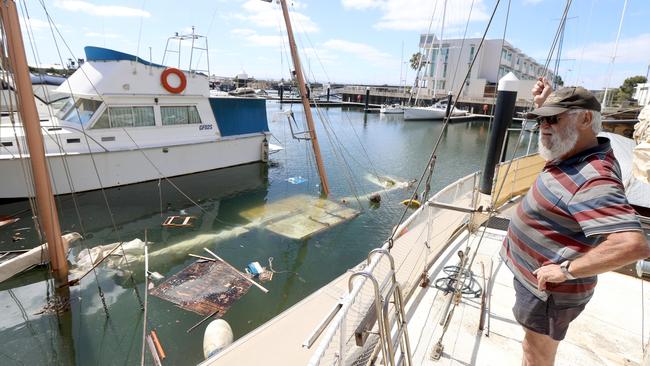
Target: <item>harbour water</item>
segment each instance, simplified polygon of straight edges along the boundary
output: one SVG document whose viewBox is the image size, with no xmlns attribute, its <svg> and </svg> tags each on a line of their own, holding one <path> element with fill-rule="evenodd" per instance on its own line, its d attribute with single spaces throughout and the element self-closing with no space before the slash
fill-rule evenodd
<svg viewBox="0 0 650 366">
<path fill-rule="evenodd" d="M 309 143 L 292 138 L 286 115 L 278 112 L 292 109 L 297 122 L 293 130 L 304 130 L 303 113 L 300 106 L 268 102 L 269 125 L 274 137 L 270 142 L 285 147 L 271 156 L 270 165 L 258 163 L 171 179 L 198 207 L 165 180 L 111 189 L 66 196 L 57 198 L 63 232 L 78 231 L 86 240 L 72 245 L 70 259 L 86 248 L 139 238 L 150 242 L 150 270 L 169 277 L 195 261 L 188 253 L 204 255 L 203 247 L 208 247 L 240 270 L 253 260 L 276 271 L 271 281 L 263 284 L 270 292 L 265 294 L 253 287 L 223 315 L 238 338 L 280 313 L 364 259 L 370 249 L 382 245 L 405 208 L 399 202 L 408 197 L 413 188 L 383 192 L 381 204 L 373 207 L 364 199 L 359 204 L 355 197 L 382 189 L 374 182 L 379 174 L 401 182 L 420 178 L 442 125 L 439 121 L 404 122 L 399 115 L 364 114 L 358 109 L 314 109 L 319 139 L 332 192 L 330 199 L 360 210 L 358 217 L 302 240 L 290 239 L 260 227 L 249 226 L 241 235 L 221 235 L 250 223 L 240 215 L 243 211 L 299 194 L 318 196 L 321 190 Z M 0 365 L 138 364 L 141 358 L 143 313 L 138 299 L 144 296 L 143 262 L 137 258 L 116 268 L 101 265 L 71 289 L 71 312 L 61 318 L 41 312 L 52 290 L 45 269 L 33 270 L 0 284 L 0 343 Z M 444 133 L 438 152 L 431 188 L 434 192 L 457 179 L 482 168 L 489 127 L 487 121 L 451 124 Z M 149 296 L 147 327 L 156 330 L 167 355 L 166 364 L 195 364 L 203 359 L 202 340 L 206 322 L 190 333 L 185 332 L 203 318 L 156 297 Z M 0 250 L 30 248 L 37 242 L 28 201 L 0 204 L 0 215 L 17 215 L 19 222 L 0 228 Z M 163 228 L 160 223 L 169 215 L 196 215 L 196 224 L 191 228 Z M 509 155 L 515 146 L 519 133 L 513 133 L 509 141 Z M 526 152 L 528 135 L 518 149 L 518 155 Z M 100 288 L 109 316 L 105 314 Z M 210 159 L 207 155 L 193 158 Z"/>
</svg>

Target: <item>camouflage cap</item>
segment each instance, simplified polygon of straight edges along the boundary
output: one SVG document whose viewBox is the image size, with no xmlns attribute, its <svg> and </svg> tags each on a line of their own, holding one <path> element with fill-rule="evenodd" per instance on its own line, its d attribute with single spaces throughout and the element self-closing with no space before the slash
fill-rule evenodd
<svg viewBox="0 0 650 366">
<path fill-rule="evenodd" d="M 602 106 L 591 92 L 582 87 L 565 87 L 550 94 L 542 106 L 527 113 L 526 118 L 533 119 L 542 116 L 551 116 L 559 114 L 571 109 L 585 109 L 600 112 Z"/>
</svg>

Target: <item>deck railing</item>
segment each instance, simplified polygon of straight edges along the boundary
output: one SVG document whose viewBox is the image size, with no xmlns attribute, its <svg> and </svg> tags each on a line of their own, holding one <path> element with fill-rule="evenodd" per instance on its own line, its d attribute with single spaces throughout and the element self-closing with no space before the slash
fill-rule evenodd
<svg viewBox="0 0 650 366">
<path fill-rule="evenodd" d="M 376 352 L 386 346 L 376 347 L 379 341 L 376 308 L 375 300 L 378 295 L 388 309 L 387 314 L 396 314 L 392 303 L 386 300 L 392 285 L 392 273 L 389 257 L 380 253 L 371 253 L 366 264 L 356 273 L 363 272 L 363 276 L 356 275 L 351 281 L 349 293 L 340 300 L 333 312 L 334 316 L 322 333 L 320 342 L 308 365 L 362 365 Z M 480 174 L 474 173 L 458 180 L 437 193 L 408 218 L 397 230 L 398 235 L 390 249 L 390 254 L 395 260 L 395 278 L 405 297 L 406 302 L 420 282 L 423 271 L 427 271 L 429 266 L 443 251 L 456 230 L 469 221 L 471 213 L 461 210 L 452 210 L 431 205 L 439 203 L 471 210 L 477 206 L 477 188 Z M 391 317 L 387 326 L 392 328 L 396 317 Z M 389 249 L 390 245 L 387 241 L 381 248 Z M 395 350 L 396 355 L 405 350 Z M 392 364 L 391 360 L 385 364 Z"/>
</svg>

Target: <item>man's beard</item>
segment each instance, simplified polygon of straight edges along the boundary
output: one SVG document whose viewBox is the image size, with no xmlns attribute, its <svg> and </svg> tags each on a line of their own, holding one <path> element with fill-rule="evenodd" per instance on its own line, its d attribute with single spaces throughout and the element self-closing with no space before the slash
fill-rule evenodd
<svg viewBox="0 0 650 366">
<path fill-rule="evenodd" d="M 575 123 L 571 123 L 564 131 L 564 138 L 558 133 L 552 134 L 550 138 L 550 148 L 546 147 L 542 142 L 542 134 L 540 129 L 538 141 L 538 151 L 541 157 L 548 161 L 555 160 L 565 155 L 575 147 L 578 139 L 578 132 Z"/>
</svg>

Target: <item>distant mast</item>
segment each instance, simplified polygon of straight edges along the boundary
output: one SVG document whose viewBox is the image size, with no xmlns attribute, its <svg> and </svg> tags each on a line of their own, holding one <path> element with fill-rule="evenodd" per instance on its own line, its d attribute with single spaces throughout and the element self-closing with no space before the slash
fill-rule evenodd
<svg viewBox="0 0 650 366">
<path fill-rule="evenodd" d="M 443 42 L 444 28 L 446 14 L 447 0 L 445 0 L 443 7 L 443 15 L 441 25 L 441 29 L 439 42 L 438 49 L 436 56 L 437 59 L 435 64 L 434 83 L 433 99 L 435 100 L 437 92 L 438 86 L 438 79 L 441 56 L 442 46 Z"/>
<path fill-rule="evenodd" d="M 37 205 L 40 217 L 39 223 L 43 227 L 51 261 L 51 268 L 57 289 L 63 289 L 68 290 L 68 266 L 62 237 L 49 174 L 46 161 L 40 122 L 35 104 L 31 81 L 17 13 L 16 5 L 13 0 L 1 1 L 0 10 L 3 26 L 5 30 L 7 51 L 16 85 L 19 110 L 26 135 L 34 181 Z M 69 291 L 61 291 L 61 293 L 69 295 Z"/>
<path fill-rule="evenodd" d="M 316 134 L 306 88 L 305 81 L 293 33 L 288 10 L 286 3 L 286 0 L 280 0 L 288 35 L 289 43 L 292 59 L 299 88 L 300 88 L 301 98 L 307 122 L 311 141 L 320 178 L 322 190 L 322 194 L 325 196 L 329 195 L 329 185 L 324 167 Z M 263 0 L 269 2 L 272 0 Z"/>
</svg>

